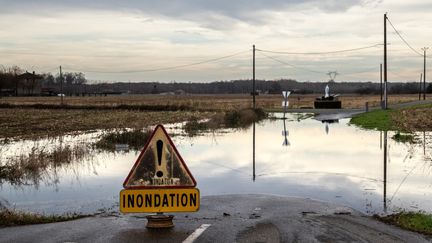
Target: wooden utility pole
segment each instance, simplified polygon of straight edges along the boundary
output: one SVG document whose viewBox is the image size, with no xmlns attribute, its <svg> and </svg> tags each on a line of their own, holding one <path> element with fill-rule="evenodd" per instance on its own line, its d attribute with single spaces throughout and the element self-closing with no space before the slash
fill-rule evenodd
<svg viewBox="0 0 432 243">
<path fill-rule="evenodd" d="M 387 95 L 387 30 L 386 26 L 387 20 L 387 14 L 388 13 L 384 14 L 384 109 L 387 109 L 387 104 L 388 100 Z"/>
<path fill-rule="evenodd" d="M 252 92 L 253 96 L 253 109 L 257 108 L 256 107 L 255 95 L 256 91 L 255 84 L 255 45 L 253 45 L 253 88 Z"/>
<path fill-rule="evenodd" d="M 62 68 L 60 65 L 59 70 L 60 68 L 59 72 L 60 70 L 59 76 L 60 74 L 60 93 L 61 101 L 61 105 L 63 105 L 63 81 L 62 72 Z"/>
<path fill-rule="evenodd" d="M 15 67 L 14 70 L 14 74 L 15 88 L 15 95 L 17 98 L 18 94 L 18 82 L 19 82 L 16 71 L 17 71 Z"/>
<path fill-rule="evenodd" d="M 422 88 L 422 72 L 420 76 L 419 87 L 419 100 L 421 100 Z"/>
<path fill-rule="evenodd" d="M 383 82 L 382 64 L 380 64 L 380 105 L 382 109 L 383 93 L 383 85 L 382 80 Z"/>
<path fill-rule="evenodd" d="M 423 100 L 425 100 L 426 96 L 426 50 L 430 48 L 427 47 L 422 48 L 423 52 L 424 50 L 424 56 L 423 54 L 424 59 L 424 63 L 423 80 Z"/>
</svg>

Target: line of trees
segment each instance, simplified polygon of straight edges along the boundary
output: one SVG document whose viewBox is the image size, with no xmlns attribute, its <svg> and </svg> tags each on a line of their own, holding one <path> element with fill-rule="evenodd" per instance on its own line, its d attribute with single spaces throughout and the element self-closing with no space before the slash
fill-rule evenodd
<svg viewBox="0 0 432 243">
<path fill-rule="evenodd" d="M 196 94 L 228 94 L 251 93 L 252 89 L 252 80 L 238 80 L 194 83 L 188 82 L 184 82 L 180 83 L 176 82 L 167 83 L 151 82 L 145 82 L 127 83 L 123 82 L 90 84 L 83 73 L 79 72 L 65 72 L 61 77 L 57 74 L 46 73 L 38 74 L 37 79 L 33 78 L 19 78 L 23 76 L 28 77 L 34 77 L 27 73 L 21 68 L 17 66 L 8 67 L 0 66 L 0 95 L 55 95 L 61 93 L 68 95 L 101 94 L 118 94 L 123 93 L 146 94 L 158 94 L 171 92 L 181 94 L 185 93 Z M 279 94 L 285 90 L 293 90 L 297 93 L 303 94 L 314 93 L 324 93 L 325 85 L 329 84 L 331 93 L 336 94 L 356 93 L 361 94 L 380 94 L 381 88 L 380 83 L 364 82 L 301 82 L 291 79 L 282 79 L 278 80 L 256 80 L 256 89 L 262 93 Z M 389 82 L 388 87 L 389 93 L 398 94 L 413 94 L 418 93 L 421 87 L 419 83 L 411 82 Z M 432 86 L 430 83 L 427 87 L 427 93 L 432 93 Z"/>
<path fill-rule="evenodd" d="M 62 92 L 68 95 L 70 95 L 84 92 L 86 87 L 87 80 L 84 73 L 78 72 L 66 72 L 61 77 L 58 73 L 55 77 L 52 73 L 45 73 L 39 74 L 29 73 L 23 69 L 17 66 L 8 67 L 0 66 L 0 94 L 7 95 L 54 95 Z M 23 75 L 27 73 L 29 75 Z"/>
</svg>

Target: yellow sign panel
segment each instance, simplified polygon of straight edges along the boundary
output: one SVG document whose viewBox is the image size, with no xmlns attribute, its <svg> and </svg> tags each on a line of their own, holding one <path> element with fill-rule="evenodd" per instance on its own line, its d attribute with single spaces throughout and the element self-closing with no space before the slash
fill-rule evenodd
<svg viewBox="0 0 432 243">
<path fill-rule="evenodd" d="M 125 189 L 120 192 L 120 211 L 123 213 L 144 213 L 167 212 L 194 212 L 199 210 L 200 198 L 199 190 L 196 188 L 179 188 L 175 189 Z"/>
<path fill-rule="evenodd" d="M 148 142 L 142 151 L 123 184 L 124 188 L 136 189 L 155 188 L 192 188 L 196 186 L 196 182 L 166 131 L 165 130 L 162 125 L 158 125 L 155 129 Z"/>
</svg>

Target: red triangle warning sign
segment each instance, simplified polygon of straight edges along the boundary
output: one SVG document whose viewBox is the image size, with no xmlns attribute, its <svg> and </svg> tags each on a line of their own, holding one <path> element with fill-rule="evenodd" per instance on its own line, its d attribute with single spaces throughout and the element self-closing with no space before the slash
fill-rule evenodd
<svg viewBox="0 0 432 243">
<path fill-rule="evenodd" d="M 166 131 L 162 125 L 157 125 L 151 136 L 128 175 L 123 184 L 123 188 L 179 188 L 194 187 L 196 186 L 196 182 Z"/>
</svg>

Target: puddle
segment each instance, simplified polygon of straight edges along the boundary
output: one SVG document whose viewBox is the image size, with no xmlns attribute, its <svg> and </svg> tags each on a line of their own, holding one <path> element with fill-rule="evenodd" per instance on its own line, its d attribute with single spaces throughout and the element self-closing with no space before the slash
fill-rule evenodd
<svg viewBox="0 0 432 243">
<path fill-rule="evenodd" d="M 422 210 L 432 213 L 432 169 L 431 150 L 432 132 L 417 133 L 415 144 L 397 142 L 391 138 L 396 134 L 391 132 L 367 131 L 348 125 L 349 119 L 321 122 L 308 117 L 299 120 L 297 115 L 290 113 L 285 121 L 280 119 L 265 120 L 246 129 L 231 130 L 227 128 L 220 132 L 213 132 L 191 137 L 181 131 L 178 124 L 167 126 L 168 134 L 176 134 L 172 138 L 177 148 L 196 180 L 202 196 L 210 195 L 255 193 L 274 194 L 309 198 L 336 203 L 351 207 L 368 214 L 407 210 Z M 8 207 L 50 214 L 77 213 L 94 213 L 101 210 L 110 211 L 118 211 L 119 192 L 126 177 L 140 152 L 135 150 L 103 151 L 92 146 L 103 132 L 99 131 L 81 135 L 34 141 L 17 141 L 2 145 L 0 149 L 0 159 L 3 173 L 6 165 L 27 169 L 26 173 L 22 173 L 21 181 L 14 181 L 0 172 L 0 204 Z M 42 168 L 31 174 L 31 162 L 36 158 L 46 161 Z M 52 156 L 59 154 L 64 161 L 52 160 Z M 282 118 L 282 113 L 274 115 Z M 383 163 L 386 156 L 387 164 Z"/>
</svg>

